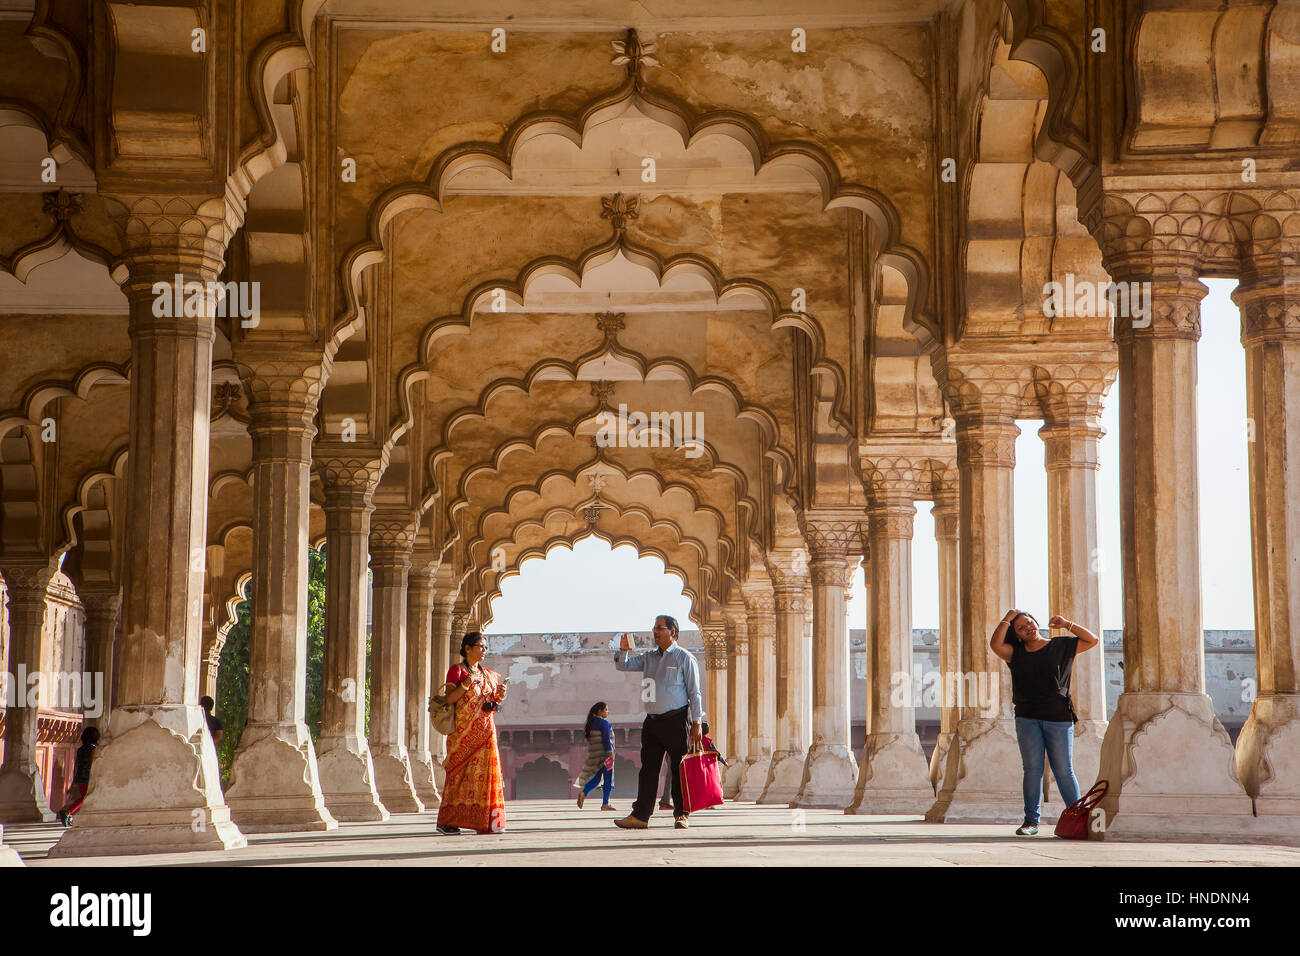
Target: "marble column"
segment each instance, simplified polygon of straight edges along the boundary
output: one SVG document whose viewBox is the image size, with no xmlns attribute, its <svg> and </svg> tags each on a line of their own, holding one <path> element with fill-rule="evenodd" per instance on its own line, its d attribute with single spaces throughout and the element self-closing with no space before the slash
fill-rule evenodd
<svg viewBox="0 0 1300 956">
<path fill-rule="evenodd" d="M 205 550 L 204 608 L 201 629 L 200 683 L 200 696 L 207 696 L 216 700 L 220 658 L 220 654 L 231 625 L 224 623 L 226 618 L 225 597 L 225 546 L 209 546 Z"/>
<path fill-rule="evenodd" d="M 775 652 L 776 630 L 773 592 L 767 589 L 747 588 L 744 593 L 747 612 L 749 659 L 748 688 L 748 715 L 749 741 L 747 749 L 746 767 L 737 799 L 755 802 L 762 794 L 767 782 L 772 761 L 776 707 L 775 700 Z"/>
<path fill-rule="evenodd" d="M 1237 776 L 1233 746 L 1205 690 L 1197 482 L 1197 342 L 1200 333 L 1199 304 L 1208 289 L 1196 279 L 1199 264 L 1180 251 L 1159 252 L 1156 276 L 1127 273 L 1122 262 L 1111 266 L 1118 279 L 1151 279 L 1150 314 L 1137 329 L 1132 319 L 1117 317 L 1114 331 L 1119 352 L 1121 535 L 1123 558 L 1125 685 L 1103 741 L 1099 775 L 1110 783 L 1103 805 L 1106 839 L 1222 839 L 1253 829 L 1252 805 Z"/>
<path fill-rule="evenodd" d="M 406 709 L 405 730 L 413 782 L 417 797 L 427 810 L 440 806 L 440 793 L 436 785 L 432 747 L 432 730 L 429 707 L 432 690 L 433 599 L 434 571 L 426 565 L 413 567 L 408 576 L 407 605 Z"/>
<path fill-rule="evenodd" d="M 87 722 L 104 732 L 107 728 L 112 705 L 111 693 L 113 672 L 113 652 L 121 604 L 121 588 L 105 588 L 84 586 L 78 592 L 86 611 L 85 633 L 86 641 L 86 670 L 91 676 L 92 681 L 102 681 L 101 699 L 96 702 L 99 712 L 96 716 L 86 715 Z"/>
<path fill-rule="evenodd" d="M 400 520 L 391 521 L 377 515 L 372 524 L 370 553 L 372 578 L 371 703 L 369 742 L 375 770 L 376 789 L 383 804 L 392 813 L 422 812 L 424 807 L 416 793 L 405 739 L 407 640 L 407 593 L 413 530 Z"/>
<path fill-rule="evenodd" d="M 442 694 L 447 673 L 452 665 L 452 639 L 454 596 L 440 592 L 435 595 L 433 609 L 433 628 L 431 653 L 432 689 L 435 694 Z M 440 795 L 445 785 L 445 771 L 443 766 L 447 751 L 447 737 L 432 728 L 430 717 L 431 736 L 430 744 L 436 786 Z"/>
<path fill-rule="evenodd" d="M 326 622 L 321 734 L 317 746 L 320 781 L 327 808 L 338 821 L 383 821 L 389 816 L 376 791 L 374 766 L 365 733 L 367 570 L 373 486 L 378 479 L 378 462 L 368 458 L 325 460 L 322 470 L 326 524 Z"/>
<path fill-rule="evenodd" d="M 960 656 L 960 578 L 958 553 L 959 525 L 957 496 L 954 492 L 936 500 L 932 509 L 938 553 L 939 646 L 939 666 L 942 689 L 939 732 L 929 767 L 930 782 L 936 794 L 941 786 L 948 753 L 955 735 L 960 712 L 961 667 Z"/>
<path fill-rule="evenodd" d="M 106 199 L 124 240 L 131 347 L 129 456 L 127 460 L 122 625 L 116 706 L 110 716 L 107 740 L 98 750 L 89 791 L 75 823 L 50 851 L 50 856 L 235 849 L 247 845 L 224 802 L 216 753 L 198 702 L 209 467 L 209 431 L 215 298 L 195 315 L 159 316 L 156 303 L 173 300 L 177 275 L 183 283 L 216 281 L 236 213 L 223 198 L 119 196 Z"/>
<path fill-rule="evenodd" d="M 845 592 L 849 578 L 847 555 L 850 548 L 861 549 L 856 523 L 851 526 L 836 524 L 823 527 L 809 523 L 808 534 L 811 557 L 809 568 L 812 592 L 812 737 L 795 806 L 846 808 L 852 801 L 859 766 L 852 752 L 849 705 L 849 646 Z"/>
<path fill-rule="evenodd" d="M 909 494 L 877 488 L 868 514 L 871 561 L 871 591 L 873 598 L 867 637 L 868 673 L 867 696 L 867 730 L 856 788 L 848 813 L 923 815 L 935 801 L 928 768 L 915 723 L 911 603 L 912 583 L 912 542 L 915 507 Z"/>
<path fill-rule="evenodd" d="M 1101 639 L 1098 526 L 1096 492 L 1099 442 L 1105 431 L 1100 425 L 1100 396 L 1091 408 L 1055 407 L 1050 421 L 1038 431 L 1044 442 L 1048 487 L 1049 614 L 1059 614 L 1088 628 Z M 1071 689 L 1078 721 L 1074 729 L 1074 769 L 1082 794 L 1097 780 L 1102 742 L 1106 732 L 1105 665 L 1103 645 L 1078 655 L 1073 664 Z"/>
<path fill-rule="evenodd" d="M 705 689 L 704 702 L 705 718 L 710 725 L 710 736 L 717 746 L 725 742 L 727 702 L 727 667 L 728 663 L 726 625 L 709 625 L 704 627 L 702 633 L 705 649 Z"/>
<path fill-rule="evenodd" d="M 949 751 L 942 784 L 925 820 L 935 822 L 1013 824 L 1023 820 L 1022 763 L 1014 728 L 1009 671 L 989 646 L 991 634 L 1007 610 L 1014 606 L 1014 548 L 1013 503 L 1015 440 L 1021 431 L 1015 423 L 1016 404 L 994 398 L 985 403 L 972 398 L 954 407 L 960 492 L 959 560 L 962 613 L 960 622 L 963 699 L 955 737 Z"/>
<path fill-rule="evenodd" d="M 805 615 L 804 588 L 807 578 L 806 552 L 795 552 L 799 559 L 797 565 L 790 554 L 768 554 L 768 566 L 774 582 L 775 636 L 775 735 L 769 775 L 757 803 L 789 805 L 797 796 L 803 779 L 809 741 L 809 725 L 805 718 L 807 706 L 805 682 L 810 666 L 805 650 Z"/>
<path fill-rule="evenodd" d="M 13 705 L 6 708 L 3 761 L 0 765 L 0 823 L 52 822 L 55 817 L 46 800 L 45 787 L 37 761 L 38 711 L 37 679 L 42 672 L 41 648 L 46 608 L 46 590 L 56 567 L 42 560 L 38 563 L 22 564 L 6 558 L 2 567 L 7 593 L 9 636 L 7 689 L 12 695 Z"/>
<path fill-rule="evenodd" d="M 1254 430 L 1248 445 L 1256 633 L 1257 687 L 1250 714 L 1236 742 L 1236 766 L 1243 785 L 1254 804 L 1257 832 L 1265 838 L 1294 840 L 1300 833 L 1300 272 L 1294 262 L 1257 255 L 1233 296 L 1242 313 L 1242 340 L 1246 349 L 1248 414 Z"/>
<path fill-rule="evenodd" d="M 245 384 L 252 396 L 250 432 L 253 444 L 253 539 L 247 721 L 234 756 L 226 799 L 234 820 L 244 832 L 325 831 L 338 827 L 323 798 L 311 734 L 305 722 L 308 609 L 309 518 L 311 443 L 316 431 L 313 422 L 322 376 L 321 366 L 298 362 L 279 350 L 268 356 L 240 355 Z"/>
<path fill-rule="evenodd" d="M 729 763 L 724 772 L 724 796 L 735 800 L 743 781 L 749 737 L 748 728 L 748 681 L 749 665 L 747 614 L 743 604 L 728 606 L 724 615 L 727 628 L 727 649 L 729 658 L 726 673 L 727 699 L 727 745 L 724 755 Z"/>
</svg>

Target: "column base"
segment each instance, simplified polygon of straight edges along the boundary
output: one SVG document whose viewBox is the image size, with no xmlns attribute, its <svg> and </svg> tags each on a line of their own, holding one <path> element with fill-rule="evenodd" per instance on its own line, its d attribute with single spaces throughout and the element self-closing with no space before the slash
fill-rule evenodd
<svg viewBox="0 0 1300 956">
<path fill-rule="evenodd" d="M 748 758 L 739 792 L 737 799 L 745 801 L 757 801 L 763 792 L 768 780 L 772 759 L 770 755 L 761 756 Z"/>
<path fill-rule="evenodd" d="M 809 750 L 805 763 L 801 787 L 792 805 L 803 808 L 844 808 L 854 799 L 854 783 L 858 775 L 858 768 L 855 758 L 848 748 L 840 745 L 814 744 Z"/>
<path fill-rule="evenodd" d="M 775 804 L 789 806 L 798 796 L 803 779 L 806 754 L 801 751 L 777 751 L 772 754 L 767 779 L 756 803 L 763 805 Z"/>
<path fill-rule="evenodd" d="M 1109 722 L 1102 720 L 1080 720 L 1075 724 L 1074 755 L 1073 765 L 1081 796 L 1087 793 L 1099 778 L 1102 747 Z"/>
<path fill-rule="evenodd" d="M 416 794 L 409 757 L 405 747 L 399 746 L 372 747 L 375 785 L 379 798 L 389 813 L 423 813 L 424 806 Z"/>
<path fill-rule="evenodd" d="M 86 799 L 71 826 L 48 852 L 50 858 L 238 849 L 247 846 L 246 838 L 233 822 L 220 790 L 217 757 L 206 729 L 205 716 L 198 705 L 114 708 L 110 718 L 108 739 L 97 754 Z"/>
<path fill-rule="evenodd" d="M 931 756 L 929 764 L 929 777 L 934 796 L 941 789 L 948 752 L 955 737 L 955 732 L 941 732 L 938 736 L 935 748 Z"/>
<path fill-rule="evenodd" d="M 242 832 L 319 832 L 337 829 L 338 823 L 326 807 L 320 787 L 318 768 L 309 732 L 305 724 L 247 724 L 232 764 L 231 779 L 225 797 L 232 818 Z"/>
<path fill-rule="evenodd" d="M 367 743 L 364 738 L 351 734 L 319 738 L 317 749 L 317 759 L 322 794 L 327 808 L 333 817 L 340 822 L 373 822 L 386 820 L 390 817 L 375 788 L 375 771 Z"/>
<path fill-rule="evenodd" d="M 44 785 L 38 770 L 34 766 L 29 774 L 15 767 L 0 768 L 0 823 L 52 823 L 56 818 L 47 803 L 44 793 Z"/>
<path fill-rule="evenodd" d="M 948 752 L 942 787 L 925 817 L 926 822 L 989 824 L 1019 824 L 1024 818 L 1024 802 L 1022 789 L 1023 767 L 1012 719 L 975 718 L 960 721 Z"/>
<path fill-rule="evenodd" d="M 5 845 L 3 841 L 3 826 L 0 826 L 0 867 L 22 867 L 26 865 L 21 858 L 17 851 L 12 848 Z"/>
<path fill-rule="evenodd" d="M 743 782 L 748 763 L 744 758 L 737 757 L 732 759 L 724 771 L 723 786 L 724 798 L 734 800 L 739 799 L 739 795 Z"/>
<path fill-rule="evenodd" d="M 429 753 L 419 754 L 410 751 L 410 765 L 414 789 L 417 797 L 425 809 L 434 809 L 440 806 L 440 790 L 436 784 L 434 759 Z"/>
<path fill-rule="evenodd" d="M 1228 735 L 1214 713 L 1211 697 L 1202 693 L 1122 692 L 1103 743 L 1099 776 L 1109 782 L 1108 795 L 1100 806 L 1105 813 L 1105 832 L 1093 835 L 1104 840 L 1182 840 L 1194 842 L 1238 841 L 1249 836 L 1256 828 L 1250 798 L 1244 791 L 1236 772 L 1236 755 Z"/>
<path fill-rule="evenodd" d="M 935 802 L 935 794 L 929 779 L 929 770 L 917 733 L 869 733 L 864 744 L 861 766 L 851 803 L 844 812 L 848 814 L 893 814 L 924 815 Z"/>
</svg>

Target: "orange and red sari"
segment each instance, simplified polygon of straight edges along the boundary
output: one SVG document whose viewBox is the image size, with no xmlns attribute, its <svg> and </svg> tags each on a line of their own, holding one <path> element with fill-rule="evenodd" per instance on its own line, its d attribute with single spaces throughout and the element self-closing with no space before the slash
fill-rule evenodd
<svg viewBox="0 0 1300 956">
<path fill-rule="evenodd" d="M 447 755 L 444 761 L 446 779 L 437 821 L 438 826 L 472 829 L 482 833 L 503 831 L 505 826 L 504 780 L 500 760 L 493 712 L 483 712 L 483 702 L 496 699 L 500 686 L 500 675 L 482 666 L 472 672 L 457 664 L 447 674 L 446 682 L 456 685 L 468 674 L 470 678 L 469 688 L 456 704 L 456 729 L 447 739 Z"/>
</svg>

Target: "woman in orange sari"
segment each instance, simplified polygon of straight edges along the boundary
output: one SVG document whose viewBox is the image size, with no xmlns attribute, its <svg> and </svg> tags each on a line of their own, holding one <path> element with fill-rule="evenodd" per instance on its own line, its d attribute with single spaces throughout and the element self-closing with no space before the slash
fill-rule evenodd
<svg viewBox="0 0 1300 956">
<path fill-rule="evenodd" d="M 462 639 L 460 663 L 449 670 L 445 681 L 456 688 L 445 695 L 445 701 L 456 704 L 456 729 L 447 739 L 447 754 L 443 764 L 446 776 L 436 827 L 443 834 L 458 834 L 464 828 L 482 833 L 501 833 L 505 826 L 504 780 L 501 768 L 494 717 L 499 703 L 505 699 L 508 680 L 480 665 L 486 653 L 486 641 L 479 632 L 469 632 Z"/>
</svg>

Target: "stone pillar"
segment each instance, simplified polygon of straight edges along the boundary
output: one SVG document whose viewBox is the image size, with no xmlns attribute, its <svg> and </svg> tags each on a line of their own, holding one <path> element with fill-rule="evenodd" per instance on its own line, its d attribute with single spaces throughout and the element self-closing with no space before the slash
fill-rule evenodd
<svg viewBox="0 0 1300 956">
<path fill-rule="evenodd" d="M 155 304 L 177 299 L 176 276 L 184 283 L 216 281 L 239 214 L 224 198 L 146 197 L 107 198 L 124 241 L 131 350 L 129 455 L 127 461 L 122 626 L 117 705 L 110 714 L 107 742 L 99 747 L 88 794 L 73 827 L 65 832 L 49 856 L 164 852 L 185 849 L 226 850 L 246 846 L 245 838 L 232 821 L 221 790 L 217 758 L 198 699 L 206 535 L 210 403 L 215 296 L 196 315 L 156 316 Z"/>
<path fill-rule="evenodd" d="M 311 443 L 316 431 L 312 423 L 323 376 L 322 368 L 278 351 L 265 356 L 240 355 L 245 384 L 252 396 L 250 432 L 253 444 L 253 539 L 249 657 L 248 717 L 234 758 L 226 798 L 235 822 L 246 832 L 325 831 L 338 827 L 322 796 L 315 750 L 305 720 Z"/>
<path fill-rule="evenodd" d="M 378 461 L 358 458 L 327 460 L 321 470 L 325 494 L 327 590 L 321 735 L 317 747 L 320 781 L 327 808 L 338 821 L 383 821 L 390 816 L 376 793 L 374 767 L 365 732 L 366 654 L 366 580 L 373 488 L 379 474 Z"/>
<path fill-rule="evenodd" d="M 774 583 L 775 635 L 775 736 L 769 776 L 757 803 L 789 805 L 798 795 L 803 778 L 809 742 L 809 726 L 805 718 L 807 706 L 805 683 L 811 664 L 805 652 L 805 614 L 804 587 L 807 581 L 807 555 L 802 549 L 790 552 L 768 553 L 768 567 Z"/>
<path fill-rule="evenodd" d="M 1121 529 L 1123 556 L 1125 685 L 1103 742 L 1099 775 L 1110 782 L 1102 807 L 1106 815 L 1105 839 L 1220 839 L 1252 829 L 1251 802 L 1237 778 L 1234 748 L 1205 690 L 1197 490 L 1197 343 L 1200 334 L 1199 303 L 1208 290 L 1196 278 L 1200 265 L 1185 252 L 1157 249 L 1155 269 L 1132 271 L 1124 261 L 1107 263 L 1118 279 L 1151 281 L 1150 311 L 1143 328 L 1123 316 L 1116 318 L 1115 335 L 1119 350 Z"/>
<path fill-rule="evenodd" d="M 1014 602 L 1013 486 L 1015 441 L 1020 432 L 1015 422 L 1017 396 L 1000 396 L 990 384 L 991 396 L 985 401 L 950 387 L 950 396 L 963 399 L 954 403 L 960 502 L 959 552 L 961 605 L 961 670 L 965 689 L 958 725 L 936 801 L 925 817 L 932 822 L 1016 824 L 1023 819 L 1022 764 L 1014 728 L 1009 671 L 988 645 L 994 628 Z"/>
<path fill-rule="evenodd" d="M 225 592 L 225 546 L 208 546 L 206 552 L 204 607 L 201 631 L 200 696 L 217 697 L 217 685 L 221 652 L 231 624 L 226 623 Z"/>
<path fill-rule="evenodd" d="M 1258 689 L 1248 719 L 1237 740 L 1236 765 L 1242 783 L 1254 803 L 1257 832 L 1268 838 L 1293 840 L 1300 832 L 1300 673 L 1300 271 L 1294 264 L 1261 255 L 1251 262 L 1244 280 L 1232 296 L 1242 312 L 1242 339 L 1247 355 L 1248 417 L 1253 426 L 1248 443 Z"/>
<path fill-rule="evenodd" d="M 775 622 L 773 593 L 768 589 L 748 588 L 744 592 L 747 611 L 749 658 L 748 689 L 748 717 L 749 738 L 745 771 L 737 799 L 755 801 L 761 796 L 767 783 L 772 760 L 775 718 Z"/>
<path fill-rule="evenodd" d="M 1100 426 L 1100 395 L 1090 408 L 1053 406 L 1051 420 L 1038 431 L 1044 442 L 1048 487 L 1049 613 L 1061 615 L 1088 628 L 1101 638 L 1098 531 L 1096 493 L 1099 442 L 1105 430 Z M 1096 781 L 1106 727 L 1104 644 L 1077 657 L 1073 665 L 1071 689 L 1078 721 L 1075 726 L 1074 769 L 1082 794 Z"/>
<path fill-rule="evenodd" d="M 939 646 L 939 666 L 942 688 L 939 732 L 936 745 L 930 761 L 929 774 L 932 786 L 936 794 L 941 786 L 948 753 L 955 735 L 960 711 L 961 672 L 960 647 L 960 579 L 958 551 L 959 527 L 957 494 L 954 490 L 936 500 L 932 509 L 938 552 Z"/>
<path fill-rule="evenodd" d="M 849 579 L 847 554 L 851 548 L 861 553 L 861 535 L 855 522 L 808 522 L 807 535 L 811 556 L 809 570 L 813 594 L 812 615 L 812 740 L 796 802 L 797 806 L 845 808 L 852 802 L 858 767 L 851 748 L 849 687 L 849 646 L 845 592 Z"/>
<path fill-rule="evenodd" d="M 86 670 L 95 682 L 97 675 L 102 675 L 102 698 L 98 703 L 100 712 L 96 717 L 87 716 L 87 722 L 94 725 L 103 733 L 107 728 L 112 705 L 111 692 L 113 681 L 113 651 L 121 604 L 121 592 L 119 588 L 102 589 L 83 586 L 79 594 L 86 611 Z"/>
<path fill-rule="evenodd" d="M 2 569 L 7 589 L 9 636 L 7 689 L 15 702 L 6 709 L 3 762 L 0 766 L 0 823 L 51 822 L 56 818 L 47 803 L 44 784 L 36 758 L 39 700 L 29 707 L 29 675 L 39 675 L 42 670 L 41 648 L 46 606 L 46 590 L 55 570 L 53 563 L 20 564 L 6 558 Z"/>
<path fill-rule="evenodd" d="M 703 628 L 702 633 L 705 649 L 705 693 L 704 706 L 706 718 L 710 725 L 711 737 L 717 746 L 725 740 L 727 703 L 727 667 L 728 661 L 726 627 L 710 625 Z"/>
<path fill-rule="evenodd" d="M 888 479 L 873 483 L 869 523 L 872 605 L 867 637 L 867 730 L 853 802 L 847 813 L 923 815 L 935 801 L 924 752 L 916 732 L 912 656 L 912 540 L 915 509 L 912 498 L 914 491 Z M 906 688 L 903 701 L 896 699 L 898 687 Z"/>
<path fill-rule="evenodd" d="M 434 599 L 432 646 L 431 652 L 432 692 L 441 694 L 448 670 L 452 665 L 452 637 L 454 597 L 440 592 Z M 435 783 L 440 794 L 445 785 L 445 773 L 443 766 L 447 751 L 446 736 L 433 729 L 430 717 L 430 745 L 434 768 Z"/>
<path fill-rule="evenodd" d="M 405 740 L 407 643 L 406 639 L 408 577 L 414 534 L 407 517 L 396 518 L 378 517 L 372 523 L 370 544 L 373 600 L 371 647 L 371 707 L 369 740 L 375 771 L 376 789 L 383 804 L 391 813 L 422 812 L 424 808 L 416 793 Z"/>
<path fill-rule="evenodd" d="M 426 565 L 410 570 L 408 578 L 407 604 L 406 713 L 405 724 L 407 745 L 414 787 L 417 797 L 427 810 L 440 806 L 440 793 L 436 784 L 432 748 L 432 730 L 429 706 L 432 680 L 434 571 Z"/>
<path fill-rule="evenodd" d="M 737 798 L 744 776 L 749 739 L 747 706 L 749 665 L 747 614 L 743 604 L 728 605 L 724 616 L 727 627 L 727 649 L 729 658 L 726 674 L 727 698 L 727 744 L 724 755 L 729 762 L 724 772 L 724 796 L 730 799 Z"/>
</svg>

